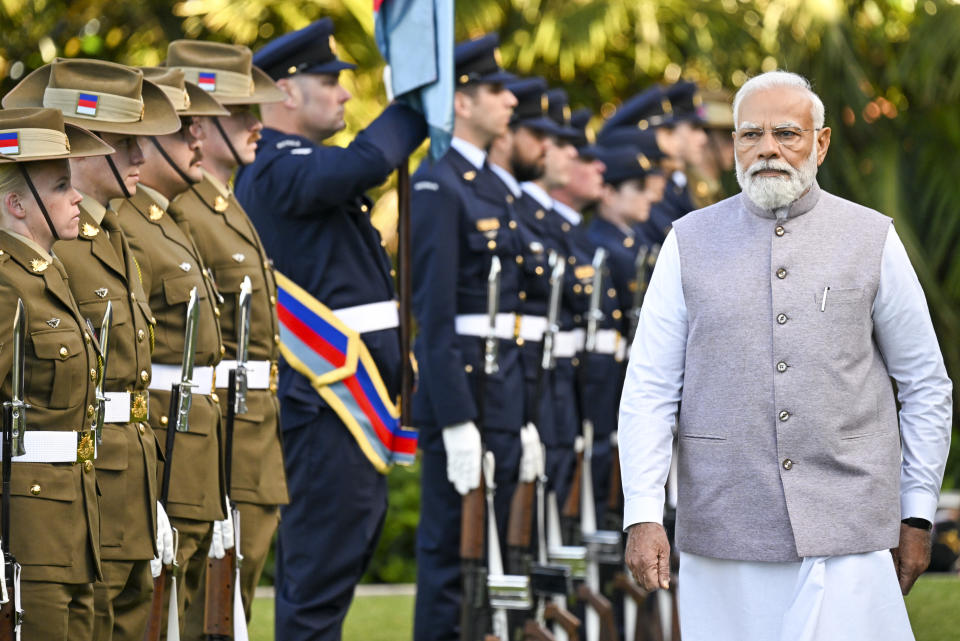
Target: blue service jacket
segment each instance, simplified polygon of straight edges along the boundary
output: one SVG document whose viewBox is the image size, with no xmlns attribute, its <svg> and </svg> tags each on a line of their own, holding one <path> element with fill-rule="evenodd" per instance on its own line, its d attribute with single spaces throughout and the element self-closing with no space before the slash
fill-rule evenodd
<svg viewBox="0 0 960 641">
<path fill-rule="evenodd" d="M 651 207 L 650 219 L 637 227 L 638 234 L 642 243 L 647 245 L 662 244 L 674 221 L 696 209 L 689 191 L 689 184 L 687 183 L 682 186 L 676 181 L 675 176 L 671 175 L 668 179 L 662 200 Z"/>
<path fill-rule="evenodd" d="M 456 334 L 455 319 L 458 314 L 487 314 L 487 282 L 492 256 L 500 256 L 502 266 L 499 313 L 519 312 L 526 293 L 523 288 L 523 267 L 515 258 L 522 253 L 522 242 L 516 224 L 511 225 L 506 188 L 488 167 L 477 169 L 452 147 L 439 161 L 423 163 L 412 178 L 413 308 L 419 327 L 415 348 L 419 369 L 419 384 L 413 400 L 414 419 L 421 432 L 423 447 L 439 447 L 441 428 L 481 417 L 475 398 L 477 376 L 483 365 L 484 339 Z M 499 372 L 488 378 L 483 400 L 481 429 L 518 432 L 523 422 L 523 373 L 515 340 L 499 341 Z"/>
<path fill-rule="evenodd" d="M 636 268 L 635 263 L 640 244 L 636 241 L 635 237 L 628 234 L 616 226 L 595 215 L 587 228 L 587 236 L 594 245 L 604 247 L 608 252 L 608 258 L 607 263 L 610 277 L 617 292 L 619 300 L 619 308 L 625 318 L 631 310 L 633 302 L 633 293 L 635 286 Z"/>
<path fill-rule="evenodd" d="M 394 299 L 395 293 L 390 260 L 381 243 L 380 235 L 370 222 L 371 202 L 363 192 L 381 183 L 426 137 L 426 126 L 421 114 L 403 105 L 392 104 L 345 148 L 315 144 L 306 138 L 264 128 L 254 163 L 240 169 L 235 180 L 235 194 L 251 218 L 276 269 L 332 309 Z M 363 339 L 377 365 L 392 398 L 399 390 L 402 362 L 397 328 L 363 334 Z M 306 379 L 281 361 L 278 391 L 281 398 L 291 398 L 315 407 L 325 404 Z"/>
</svg>

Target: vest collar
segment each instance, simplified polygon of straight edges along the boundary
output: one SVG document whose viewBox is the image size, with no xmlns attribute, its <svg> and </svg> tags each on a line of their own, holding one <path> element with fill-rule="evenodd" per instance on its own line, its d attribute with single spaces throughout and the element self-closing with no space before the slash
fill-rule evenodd
<svg viewBox="0 0 960 641">
<path fill-rule="evenodd" d="M 821 194 L 821 190 L 816 180 L 815 180 L 807 192 L 784 209 L 786 210 L 785 215 L 782 209 L 774 210 L 767 210 L 760 207 L 753 202 L 745 193 L 741 192 L 741 198 L 747 210 L 756 215 L 765 218 L 775 219 L 779 217 L 786 218 L 792 218 L 803 214 L 811 210 L 818 202 Z"/>
</svg>

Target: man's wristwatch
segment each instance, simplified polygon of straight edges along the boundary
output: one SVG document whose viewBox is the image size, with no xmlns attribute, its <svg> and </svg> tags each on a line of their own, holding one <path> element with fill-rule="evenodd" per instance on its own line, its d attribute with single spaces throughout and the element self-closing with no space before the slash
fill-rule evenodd
<svg viewBox="0 0 960 641">
<path fill-rule="evenodd" d="M 900 521 L 902 523 L 910 527 L 921 529 L 927 531 L 931 531 L 933 524 L 929 521 L 925 519 L 917 517 L 909 517 Z"/>
</svg>

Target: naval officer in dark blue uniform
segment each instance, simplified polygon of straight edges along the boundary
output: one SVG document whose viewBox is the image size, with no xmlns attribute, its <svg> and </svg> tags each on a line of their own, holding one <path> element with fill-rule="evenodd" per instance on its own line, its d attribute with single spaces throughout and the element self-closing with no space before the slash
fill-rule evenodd
<svg viewBox="0 0 960 641">
<path fill-rule="evenodd" d="M 486 163 L 486 147 L 506 130 L 517 99 L 502 84 L 510 78 L 496 63 L 496 37 L 492 35 L 458 45 L 455 51 L 455 125 L 451 148 L 439 161 L 422 165 L 412 179 L 413 309 L 420 327 L 415 347 L 420 379 L 413 401 L 414 420 L 420 430 L 422 454 L 421 509 L 417 538 L 418 569 L 414 640 L 457 640 L 461 594 L 459 546 L 462 495 L 479 485 L 481 444 L 496 456 L 496 511 L 502 539 L 510 497 L 521 467 L 541 458 L 539 442 L 521 448 L 521 435 L 524 431 L 523 374 L 515 329 L 521 301 L 522 267 L 516 260 L 521 242 L 508 214 L 505 188 Z M 478 376 L 483 367 L 487 312 L 487 278 L 493 256 L 498 256 L 503 266 L 497 325 L 499 372 L 488 377 L 481 404 L 476 393 Z"/>
<path fill-rule="evenodd" d="M 392 104 L 345 148 L 322 145 L 324 140 L 344 127 L 343 108 L 351 96 L 338 81 L 339 72 L 355 67 L 336 58 L 332 21 L 324 19 L 270 42 L 254 56 L 254 63 L 268 73 L 288 95 L 286 101 L 261 108 L 265 126 L 254 163 L 240 169 L 236 179 L 236 195 L 253 220 L 275 268 L 319 300 L 362 336 L 393 399 L 398 392 L 403 364 L 398 333 L 395 293 L 390 261 L 370 220 L 371 202 L 363 192 L 381 183 L 422 142 L 427 132 L 422 115 L 401 104 Z M 381 529 L 387 505 L 386 478 L 375 470 L 336 413 L 322 400 L 306 378 L 281 361 L 278 387 L 286 469 L 291 501 L 282 511 L 276 554 L 276 638 L 286 640 L 340 640 L 341 627 L 356 585 L 368 565 Z"/>
</svg>

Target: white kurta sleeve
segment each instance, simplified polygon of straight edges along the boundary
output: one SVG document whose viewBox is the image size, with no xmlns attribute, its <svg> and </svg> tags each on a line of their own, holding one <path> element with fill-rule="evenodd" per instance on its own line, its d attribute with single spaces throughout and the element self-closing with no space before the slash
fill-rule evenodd
<svg viewBox="0 0 960 641">
<path fill-rule="evenodd" d="M 949 448 L 952 423 L 952 383 L 948 377 L 922 289 L 901 241 L 891 225 L 883 251 L 879 286 L 873 309 L 875 336 L 890 376 L 896 381 L 901 408 L 899 413 L 902 445 L 901 488 L 901 518 L 919 517 L 933 522 Z"/>
<path fill-rule="evenodd" d="M 672 231 L 664 242 L 642 306 L 637 332 L 631 350 L 619 411 L 619 452 L 624 490 L 624 529 L 639 522 L 663 522 L 664 490 L 671 462 L 673 437 L 683 381 L 687 331 L 687 312 L 683 296 L 678 243 Z"/>
</svg>

